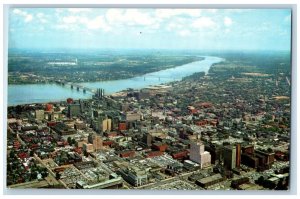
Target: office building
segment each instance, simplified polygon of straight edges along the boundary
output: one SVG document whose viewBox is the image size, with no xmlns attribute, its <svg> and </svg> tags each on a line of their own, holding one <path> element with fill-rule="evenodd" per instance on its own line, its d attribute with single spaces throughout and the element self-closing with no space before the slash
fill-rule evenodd
<svg viewBox="0 0 300 199">
<path fill-rule="evenodd" d="M 132 185 L 136 187 L 139 186 L 144 185 L 148 183 L 148 176 L 147 171 L 137 167 L 131 167 L 129 168 L 124 170 L 120 170 L 119 173 L 123 178 L 125 180 Z"/>
<path fill-rule="evenodd" d="M 110 132 L 112 128 L 112 120 L 110 119 L 105 115 L 98 115 L 98 119 L 95 121 L 94 126 L 93 128 L 102 136 L 104 132 Z"/>
<path fill-rule="evenodd" d="M 44 110 L 35 110 L 35 118 L 38 120 L 43 120 L 44 118 L 44 114 L 45 114 Z"/>
<path fill-rule="evenodd" d="M 97 151 L 103 148 L 103 142 L 101 138 L 101 136 L 94 134 L 90 134 L 88 137 L 88 142 L 93 145 L 93 149 L 96 151 Z"/>
<path fill-rule="evenodd" d="M 152 141 L 153 139 L 151 134 L 147 132 L 148 133 L 146 133 L 143 135 L 142 140 L 143 144 L 149 147 L 152 145 Z"/>
<path fill-rule="evenodd" d="M 76 117 L 80 115 L 81 111 L 81 109 L 80 104 L 69 104 L 68 107 L 68 117 Z"/>
<path fill-rule="evenodd" d="M 236 168 L 236 146 L 224 146 L 223 151 L 224 167 L 229 170 Z"/>
<path fill-rule="evenodd" d="M 105 118 L 107 119 L 103 120 L 102 125 L 102 130 L 103 132 L 107 131 L 111 131 L 111 126 L 112 124 L 111 119 Z"/>
<path fill-rule="evenodd" d="M 211 165 L 211 156 L 209 152 L 204 150 L 204 146 L 205 147 L 203 143 L 199 141 L 195 142 L 193 142 L 191 143 L 190 152 L 190 160 L 191 160 L 199 164 L 200 164 L 200 168 L 203 168 Z"/>
</svg>

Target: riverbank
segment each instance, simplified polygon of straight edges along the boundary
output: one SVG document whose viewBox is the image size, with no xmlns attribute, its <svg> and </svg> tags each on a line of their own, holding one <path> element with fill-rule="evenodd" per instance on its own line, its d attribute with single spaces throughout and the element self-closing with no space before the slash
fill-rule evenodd
<svg viewBox="0 0 300 199">
<path fill-rule="evenodd" d="M 88 82 L 110 81 L 115 80 L 132 78 L 150 73 L 180 66 L 205 59 L 203 57 L 190 55 L 191 56 L 184 56 L 180 55 L 176 56 L 161 54 L 154 55 L 144 54 L 138 56 L 128 55 L 112 55 L 108 57 L 95 56 L 89 57 L 89 54 L 75 56 L 79 58 L 75 63 L 64 62 L 64 66 L 60 61 L 49 62 L 49 58 L 45 55 L 40 55 L 41 59 L 38 63 L 35 57 L 29 57 L 27 62 L 22 62 L 21 56 L 12 58 L 9 64 L 8 77 L 8 81 L 10 85 L 30 84 L 52 82 L 59 80 L 67 82 L 79 83 Z"/>
<path fill-rule="evenodd" d="M 193 74 L 197 72 L 203 72 L 207 73 L 211 65 L 223 61 L 223 59 L 218 57 L 213 57 L 205 56 L 203 60 L 168 69 L 146 74 L 142 76 L 126 79 L 121 80 L 103 81 L 105 82 L 83 83 L 79 85 L 94 89 L 101 88 L 105 89 L 105 94 L 111 94 L 120 91 L 128 89 L 126 88 L 140 89 L 148 86 L 155 85 L 163 84 L 175 81 L 178 81 L 185 77 Z M 8 105 L 10 106 L 14 105 L 37 103 L 46 103 L 50 101 L 59 101 L 64 100 L 70 97 L 74 99 L 87 99 L 91 97 L 91 95 L 87 93 L 83 93 L 82 91 L 78 91 L 67 86 L 62 86 L 55 84 L 39 84 L 35 85 L 8 85 Z"/>
</svg>

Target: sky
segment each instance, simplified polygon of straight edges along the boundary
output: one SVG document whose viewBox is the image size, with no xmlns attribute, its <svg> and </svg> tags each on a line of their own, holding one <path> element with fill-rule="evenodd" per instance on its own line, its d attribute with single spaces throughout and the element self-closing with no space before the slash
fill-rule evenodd
<svg viewBox="0 0 300 199">
<path fill-rule="evenodd" d="M 291 9 L 149 9 L 91 8 L 9 8 L 8 37 L 8 42 L 9 48 L 28 49 L 101 49 L 105 48 L 120 49 L 126 48 L 149 49 L 187 49 L 210 50 L 290 50 L 291 30 Z"/>
</svg>

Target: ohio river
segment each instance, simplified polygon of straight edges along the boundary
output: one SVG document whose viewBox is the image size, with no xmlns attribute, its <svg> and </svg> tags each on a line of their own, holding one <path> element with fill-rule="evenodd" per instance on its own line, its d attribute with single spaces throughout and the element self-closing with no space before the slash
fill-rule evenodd
<svg viewBox="0 0 300 199">
<path fill-rule="evenodd" d="M 105 90 L 105 94 L 109 94 L 117 92 L 129 88 L 138 89 L 146 87 L 152 85 L 157 85 L 174 81 L 179 80 L 196 72 L 207 72 L 212 64 L 220 62 L 224 60 L 224 59 L 218 57 L 202 56 L 206 59 L 175 67 L 155 72 L 132 78 L 120 80 L 103 81 L 99 82 L 92 82 L 82 83 L 80 84 L 90 88 L 102 88 Z M 82 91 L 83 90 L 77 91 L 74 87 L 73 91 L 69 86 L 62 86 L 55 84 L 31 84 L 27 85 L 8 85 L 8 106 L 23 104 L 38 103 L 42 103 L 58 101 L 65 100 L 70 97 L 74 99 L 84 99 L 91 98 L 91 94 L 87 92 L 85 95 Z"/>
</svg>

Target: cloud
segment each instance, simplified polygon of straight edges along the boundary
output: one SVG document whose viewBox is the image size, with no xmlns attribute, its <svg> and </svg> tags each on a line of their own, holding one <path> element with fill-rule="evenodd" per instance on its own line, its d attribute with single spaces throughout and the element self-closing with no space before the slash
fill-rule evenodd
<svg viewBox="0 0 300 199">
<path fill-rule="evenodd" d="M 182 30 L 178 32 L 179 35 L 183 37 L 186 37 L 191 35 L 191 32 L 188 30 Z"/>
<path fill-rule="evenodd" d="M 63 19 L 62 19 L 64 23 L 70 24 L 75 23 L 78 21 L 78 17 L 76 16 L 66 16 L 68 17 L 63 17 Z"/>
<path fill-rule="evenodd" d="M 27 23 L 33 20 L 33 16 L 30 14 L 29 14 L 26 12 L 19 9 L 15 9 L 14 8 L 13 13 L 19 16 L 23 17 L 25 23 Z"/>
<path fill-rule="evenodd" d="M 55 29 L 62 30 L 70 30 L 70 27 L 72 26 L 65 24 L 58 24 L 54 26 Z"/>
<path fill-rule="evenodd" d="M 110 31 L 111 29 L 107 24 L 105 21 L 104 17 L 103 16 L 99 16 L 95 18 L 96 19 L 86 21 L 85 20 L 87 28 L 90 29 L 94 30 L 101 29 L 105 31 L 106 32 Z"/>
<path fill-rule="evenodd" d="M 26 23 L 32 21 L 33 17 L 33 16 L 29 14 L 27 15 L 26 15 L 24 20 Z"/>
<path fill-rule="evenodd" d="M 149 16 L 151 15 L 144 13 L 136 9 L 127 9 L 123 16 L 123 20 L 129 25 L 151 25 L 155 23 L 155 19 Z"/>
<path fill-rule="evenodd" d="M 102 16 L 98 16 L 94 18 L 88 18 L 84 16 L 66 16 L 62 18 L 62 24 L 60 24 L 57 26 L 55 26 L 59 29 L 68 29 L 68 27 L 72 28 L 79 27 L 78 25 L 82 25 L 86 27 L 87 29 L 94 30 L 102 29 L 103 31 L 107 32 L 111 30 L 111 28 L 107 23 L 104 17 Z"/>
<path fill-rule="evenodd" d="M 225 34 L 226 34 L 230 33 L 230 29 L 226 28 L 225 30 Z"/>
<path fill-rule="evenodd" d="M 46 18 L 46 15 L 43 13 L 37 13 L 36 16 L 37 20 L 38 18 L 40 22 L 43 23 L 47 23 L 48 22 Z"/>
<path fill-rule="evenodd" d="M 224 25 L 227 26 L 231 26 L 232 24 L 232 19 L 226 16 L 225 18 L 224 16 Z"/>
<path fill-rule="evenodd" d="M 63 23 L 58 27 L 67 27 L 68 24 L 73 24 L 84 25 L 88 29 L 92 30 L 96 30 L 101 29 L 106 32 L 118 29 L 123 29 L 129 26 L 147 29 L 150 32 L 155 33 L 159 28 L 163 28 L 168 31 L 176 31 L 178 35 L 184 36 L 188 34 L 187 31 L 182 31 L 183 28 L 210 28 L 216 25 L 214 21 L 210 18 L 206 17 L 201 17 L 202 10 L 198 9 L 161 9 L 151 10 L 146 12 L 142 9 L 123 9 L 113 8 L 107 9 L 105 13 L 101 15 L 94 17 L 88 13 L 78 15 L 75 13 L 84 12 L 89 12 L 89 9 L 78 10 L 74 8 L 70 9 L 67 9 L 67 16 L 60 17 L 60 21 Z M 57 11 L 61 12 L 61 9 Z M 181 31 L 180 33 L 177 31 Z"/>
<path fill-rule="evenodd" d="M 171 23 L 167 25 L 166 30 L 171 31 L 176 29 L 180 29 L 184 27 L 183 26 L 182 24 L 177 22 L 178 23 L 174 22 L 171 22 Z"/>
<path fill-rule="evenodd" d="M 116 25 L 123 25 L 136 26 L 134 25 L 142 26 L 146 26 L 155 25 L 157 20 L 149 15 L 151 14 L 143 12 L 142 9 L 138 10 L 139 9 L 128 9 L 124 10 L 116 9 L 110 9 L 106 12 L 105 17 L 105 18 L 108 23 L 113 26 Z"/>
<path fill-rule="evenodd" d="M 177 16 L 182 16 L 197 17 L 201 16 L 201 10 L 197 9 L 157 9 L 155 12 L 156 17 L 159 18 L 163 19 L 172 17 Z"/>
<path fill-rule="evenodd" d="M 124 12 L 122 10 L 118 9 L 108 9 L 105 15 L 105 17 L 108 23 L 113 24 L 119 23 L 123 21 L 123 16 Z"/>
<path fill-rule="evenodd" d="M 14 8 L 13 13 L 16 14 L 20 15 L 22 12 L 20 9 L 15 9 Z"/>
<path fill-rule="evenodd" d="M 202 17 L 198 18 L 192 22 L 192 27 L 197 29 L 200 28 L 212 28 L 216 26 L 216 23 L 209 17 Z"/>
<path fill-rule="evenodd" d="M 45 16 L 44 13 L 38 13 L 35 15 L 39 18 L 43 18 Z"/>
</svg>

